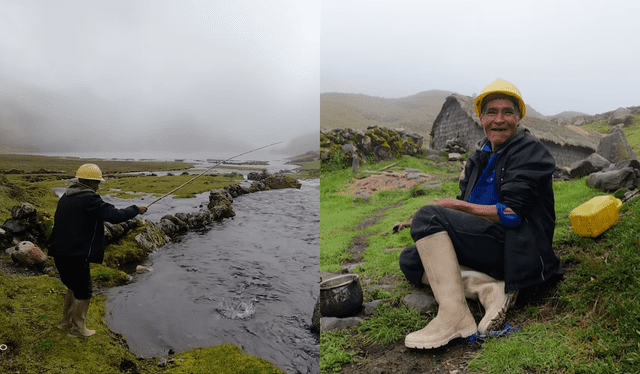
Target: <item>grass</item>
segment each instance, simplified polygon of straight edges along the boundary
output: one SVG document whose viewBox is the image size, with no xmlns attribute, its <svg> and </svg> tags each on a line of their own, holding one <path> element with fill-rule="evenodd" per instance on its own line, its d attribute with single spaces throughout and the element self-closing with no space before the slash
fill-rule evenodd
<svg viewBox="0 0 640 374">
<path fill-rule="evenodd" d="M 35 173 L 43 169 L 60 173 L 74 175 L 79 166 L 85 163 L 93 163 L 98 164 L 103 174 L 108 174 L 149 171 L 159 171 L 186 170 L 192 168 L 194 164 L 182 162 L 140 161 L 128 161 L 78 158 L 76 157 L 56 157 L 35 155 L 13 154 L 8 154 L 0 153 L 0 169 L 5 171 L 16 170 L 26 173 Z"/>
<path fill-rule="evenodd" d="M 555 207 L 557 219 L 553 245 L 568 270 L 553 299 L 541 305 L 530 305 L 513 316 L 523 329 L 507 338 L 488 339 L 468 366 L 471 371 L 482 373 L 632 373 L 640 366 L 640 304 L 637 299 L 640 294 L 640 235 L 637 230 L 640 225 L 640 198 L 623 204 L 620 221 L 597 238 L 580 237 L 573 232 L 568 215 L 574 208 L 593 197 L 603 195 L 607 192 L 587 187 L 584 178 L 554 183 Z M 397 160 L 398 168 L 413 167 L 440 175 L 443 189 L 422 191 L 383 191 L 373 194 L 368 202 L 352 200 L 352 196 L 343 194 L 344 187 L 354 180 L 350 169 L 324 172 L 321 177 L 321 271 L 335 271 L 341 269 L 343 262 L 351 258 L 351 253 L 344 251 L 358 238 L 365 237 L 367 247 L 362 254 L 363 263 L 353 270 L 369 281 L 364 291 L 366 300 L 385 297 L 382 305 L 371 318 L 354 329 L 321 333 L 321 369 L 323 373 L 339 372 L 341 365 L 351 362 L 351 358 L 358 353 L 358 345 L 369 344 L 385 345 L 403 339 L 407 333 L 416 329 L 429 318 L 413 316 L 399 301 L 412 290 L 400 272 L 397 261 L 400 250 L 413 243 L 407 229 L 395 235 L 390 233 L 394 222 L 404 220 L 427 201 L 436 197 L 455 197 L 459 190 L 455 181 L 460 170 L 450 168 L 443 171 L 433 162 L 419 159 Z M 383 277 L 394 277 L 400 284 L 385 295 L 370 287 Z M 358 227 L 364 220 L 377 215 L 378 221 L 369 227 Z M 378 170 L 392 162 L 366 166 L 367 169 Z"/>
</svg>

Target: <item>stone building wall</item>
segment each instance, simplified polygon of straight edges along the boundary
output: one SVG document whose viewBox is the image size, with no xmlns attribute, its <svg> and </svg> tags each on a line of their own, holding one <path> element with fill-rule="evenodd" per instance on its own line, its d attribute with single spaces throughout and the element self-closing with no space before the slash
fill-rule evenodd
<svg viewBox="0 0 640 374">
<path fill-rule="evenodd" d="M 432 129 L 430 145 L 430 149 L 441 150 L 447 141 L 456 138 L 465 145 L 468 151 L 474 150 L 476 143 L 485 136 L 482 130 L 475 122 L 461 107 L 458 101 L 453 101 L 450 105 L 446 106 L 436 119 L 433 125 Z"/>
<path fill-rule="evenodd" d="M 587 147 L 582 147 L 572 146 L 566 145 L 562 146 L 552 142 L 542 140 L 541 142 L 545 145 L 554 158 L 558 167 L 569 167 L 575 162 L 582 160 L 590 155 L 596 151 Z"/>
</svg>

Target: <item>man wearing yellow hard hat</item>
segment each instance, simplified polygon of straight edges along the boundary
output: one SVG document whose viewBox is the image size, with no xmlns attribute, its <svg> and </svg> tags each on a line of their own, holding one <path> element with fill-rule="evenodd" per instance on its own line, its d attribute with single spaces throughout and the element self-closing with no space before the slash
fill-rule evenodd
<svg viewBox="0 0 640 374">
<path fill-rule="evenodd" d="M 146 212 L 147 207 L 132 205 L 124 209 L 118 209 L 111 204 L 107 203 L 96 193 L 103 179 L 100 168 L 94 164 L 84 164 L 77 169 L 76 178 L 72 182 L 58 202 L 48 252 L 53 257 L 62 282 L 68 289 L 64 302 L 63 318 L 57 327 L 62 330 L 70 329 L 68 335 L 74 337 L 88 337 L 96 332 L 86 328 L 86 316 L 92 294 L 92 287 L 89 267 L 89 263 L 102 263 L 104 255 L 104 222 L 120 223 Z"/>
<path fill-rule="evenodd" d="M 476 333 L 484 334 L 501 327 L 507 311 L 515 302 L 519 290 L 538 285 L 562 274 L 563 270 L 560 262 L 551 247 L 555 225 L 554 196 L 552 186 L 552 177 L 555 170 L 555 160 L 546 147 L 519 123 L 527 110 L 518 88 L 505 80 L 498 79 L 490 84 L 475 98 L 474 105 L 486 137 L 478 142 L 476 150 L 467 158 L 463 179 L 459 183 L 461 192 L 456 199 L 437 199 L 415 212 L 411 227 L 411 234 L 416 244 L 403 250 L 400 256 L 400 268 L 412 284 L 429 284 L 439 305 L 437 316 L 423 329 L 407 335 L 405 342 L 406 347 L 427 349 L 443 346 L 453 339 L 468 337 Z M 479 300 L 485 310 L 485 315 L 477 325 L 466 303 L 466 298 Z"/>
</svg>

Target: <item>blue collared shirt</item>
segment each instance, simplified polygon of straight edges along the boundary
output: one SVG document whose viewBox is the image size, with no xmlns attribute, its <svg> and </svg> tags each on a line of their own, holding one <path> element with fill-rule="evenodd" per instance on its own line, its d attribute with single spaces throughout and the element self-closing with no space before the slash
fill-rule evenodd
<svg viewBox="0 0 640 374">
<path fill-rule="evenodd" d="M 483 205 L 496 205 L 500 222 L 506 226 L 513 227 L 519 225 L 521 221 L 519 217 L 515 213 L 507 214 L 502 213 L 507 206 L 499 202 L 496 180 L 495 165 L 499 152 L 496 152 L 489 160 L 481 175 L 473 189 L 469 197 L 469 202 L 471 203 Z M 491 147 L 488 141 L 482 149 L 482 151 L 491 152 Z"/>
</svg>

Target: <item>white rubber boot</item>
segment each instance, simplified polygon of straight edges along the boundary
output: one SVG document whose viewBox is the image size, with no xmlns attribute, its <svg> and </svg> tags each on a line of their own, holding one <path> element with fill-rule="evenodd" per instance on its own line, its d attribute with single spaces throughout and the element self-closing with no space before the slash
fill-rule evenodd
<svg viewBox="0 0 640 374">
<path fill-rule="evenodd" d="M 61 330 L 64 330 L 72 327 L 71 314 L 71 308 L 74 298 L 72 289 L 68 289 L 64 299 L 63 310 L 63 316 L 58 325 L 57 328 Z"/>
<path fill-rule="evenodd" d="M 461 274 L 453 244 L 446 232 L 440 232 L 418 240 L 416 245 L 429 282 L 439 306 L 437 315 L 425 328 L 407 335 L 405 339 L 405 346 L 412 348 L 430 349 L 442 346 L 456 338 L 465 338 L 477 333 L 477 326 L 466 302 Z"/>
<path fill-rule="evenodd" d="M 95 334 L 95 330 L 90 330 L 86 328 L 86 317 L 88 309 L 91 299 L 79 300 L 74 298 L 74 300 L 71 309 L 71 317 L 72 325 L 71 329 L 68 334 L 68 336 L 73 337 L 87 337 L 91 336 Z"/>
<path fill-rule="evenodd" d="M 486 334 L 490 331 L 497 329 L 501 329 L 505 319 L 507 310 L 514 305 L 517 297 L 517 292 L 505 293 L 505 282 L 496 279 L 486 274 L 466 268 L 461 271 L 465 292 L 465 296 L 470 299 L 479 300 L 485 310 L 485 315 L 478 325 L 478 332 L 481 334 Z"/>
</svg>

